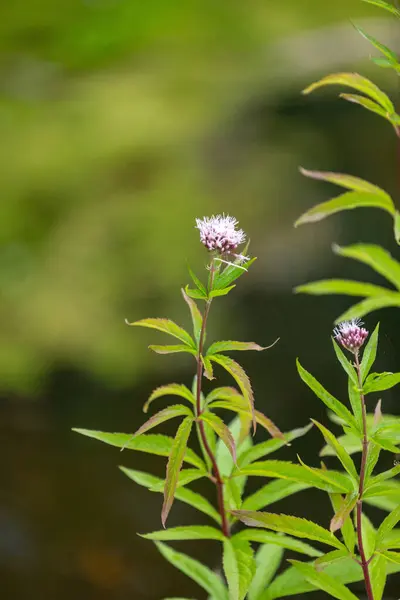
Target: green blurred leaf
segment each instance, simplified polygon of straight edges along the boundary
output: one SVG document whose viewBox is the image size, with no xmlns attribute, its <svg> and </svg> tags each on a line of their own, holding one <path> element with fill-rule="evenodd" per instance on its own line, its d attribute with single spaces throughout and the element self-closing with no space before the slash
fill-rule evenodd
<svg viewBox="0 0 400 600">
<path fill-rule="evenodd" d="M 238 463 L 239 467 L 244 467 L 252 462 L 264 457 L 274 452 L 283 446 L 298 438 L 303 436 L 310 431 L 313 425 L 311 422 L 310 424 L 304 427 L 295 429 L 289 432 L 283 433 L 284 439 L 276 438 L 270 439 L 255 445 L 250 448 L 240 456 L 238 458 Z"/>
<path fill-rule="evenodd" d="M 242 505 L 242 509 L 247 510 L 257 510 L 261 509 L 293 494 L 302 491 L 311 487 L 311 483 L 305 483 L 293 481 L 288 481 L 284 479 L 276 479 L 276 480 L 269 482 L 263 486 L 244 500 Z"/>
<path fill-rule="evenodd" d="M 225 539 L 223 550 L 223 566 L 229 589 L 229 596 L 230 600 L 244 600 L 256 570 L 256 566 L 252 549 L 248 541 L 233 538 L 231 539 Z"/>
<path fill-rule="evenodd" d="M 338 440 L 330 431 L 317 421 L 312 419 L 312 421 L 318 428 L 321 432 L 327 444 L 331 446 L 334 450 L 336 455 L 342 464 L 345 469 L 356 482 L 358 481 L 358 476 L 356 468 L 353 461 L 350 456 L 345 449 Z"/>
<path fill-rule="evenodd" d="M 175 494 L 175 499 L 183 502 L 193 507 L 197 510 L 207 515 L 213 519 L 218 523 L 220 523 L 220 517 L 218 513 L 208 500 L 198 493 L 183 487 L 177 487 Z M 136 483 L 152 491 L 158 491 L 162 493 L 165 485 L 165 480 L 147 473 L 123 467 L 120 467 L 121 471 Z"/>
<path fill-rule="evenodd" d="M 209 293 L 209 297 L 212 298 L 219 297 L 227 295 L 230 291 L 236 287 L 236 285 L 232 285 L 222 289 L 214 289 Z"/>
<path fill-rule="evenodd" d="M 345 549 L 345 547 L 332 533 L 315 523 L 302 518 L 286 515 L 280 515 L 271 513 L 239 510 L 241 511 L 234 511 L 235 516 L 249 527 L 263 527 L 287 534 L 297 537 L 309 539 L 329 545 L 339 549 Z"/>
<path fill-rule="evenodd" d="M 393 292 L 387 292 L 387 294 L 383 296 L 369 298 L 353 306 L 338 317 L 336 324 L 344 321 L 363 317 L 372 312 L 383 308 L 400 306 L 400 294 Z"/>
<path fill-rule="evenodd" d="M 207 355 L 216 354 L 216 353 L 232 351 L 242 351 L 253 350 L 260 351 L 268 349 L 272 347 L 278 340 L 276 340 L 273 344 L 267 347 L 263 347 L 253 342 L 226 341 L 215 342 L 211 344 L 207 351 Z"/>
<path fill-rule="evenodd" d="M 297 569 L 298 569 L 305 578 L 308 581 L 318 588 L 326 592 L 331 596 L 340 600 L 358 600 L 356 596 L 341 583 L 326 573 L 317 571 L 310 565 L 298 561 L 290 560 L 291 564 Z"/>
<path fill-rule="evenodd" d="M 138 326 L 150 328 L 155 329 L 168 334 L 179 339 L 192 348 L 196 347 L 194 342 L 190 335 L 182 328 L 172 321 L 168 319 L 162 318 L 147 318 L 131 323 L 127 322 L 128 325 L 133 326 Z"/>
<path fill-rule="evenodd" d="M 379 323 L 378 323 L 368 341 L 363 351 L 360 372 L 361 370 L 361 378 L 363 383 L 368 375 L 375 361 L 377 352 L 377 348 L 379 336 Z"/>
<path fill-rule="evenodd" d="M 74 428 L 73 431 L 116 447 L 139 451 L 161 456 L 169 456 L 174 440 L 168 436 L 160 434 L 145 434 L 132 438 L 132 434 L 104 432 L 100 431 Z M 191 449 L 187 448 L 184 458 L 185 461 L 201 469 L 206 469 L 205 465 L 202 459 Z"/>
<path fill-rule="evenodd" d="M 362 444 L 359 438 L 355 435 L 350 433 L 351 434 L 345 434 L 337 438 L 339 442 L 346 450 L 348 454 L 352 454 L 357 452 L 361 452 L 362 448 Z M 328 456 L 335 456 L 335 451 L 329 445 L 325 445 L 320 451 L 319 456 L 323 457 Z"/>
<path fill-rule="evenodd" d="M 185 287 L 185 292 L 190 298 L 203 300 L 207 300 L 208 298 L 209 297 L 199 290 L 190 288 L 187 284 Z"/>
<path fill-rule="evenodd" d="M 386 566 L 387 560 L 385 556 L 381 555 L 378 555 L 373 557 L 369 566 L 372 587 L 374 598 L 374 600 L 382 600 L 385 586 L 386 582 L 387 573 Z"/>
<path fill-rule="evenodd" d="M 186 345 L 149 345 L 149 349 L 153 351 L 158 354 L 168 354 L 179 353 L 184 352 L 189 353 L 196 357 L 197 353 L 195 349 Z"/>
<path fill-rule="evenodd" d="M 384 520 L 379 527 L 377 531 L 376 538 L 376 547 L 380 549 L 386 549 L 387 547 L 385 543 L 386 539 L 390 533 L 400 520 L 400 504 L 396 509 L 391 512 Z"/>
<path fill-rule="evenodd" d="M 360 91 L 374 100 L 384 108 L 387 112 L 391 113 L 395 112 L 393 104 L 387 95 L 368 79 L 356 73 L 337 73 L 335 74 L 331 74 L 312 84 L 303 91 L 304 94 L 308 94 L 318 88 L 328 85 L 344 85 Z"/>
<path fill-rule="evenodd" d="M 382 202 L 386 201 L 388 210 L 390 211 L 390 206 L 394 205 L 389 195 L 383 190 L 377 186 L 363 179 L 348 174 L 320 171 L 313 171 L 300 168 L 302 174 L 313 179 L 326 181 L 351 190 L 362 193 L 376 195 L 382 198 Z M 327 78 L 336 76 L 328 76 Z"/>
<path fill-rule="evenodd" d="M 264 543 L 274 545 L 312 557 L 319 557 L 322 553 L 308 544 L 300 540 L 278 533 L 273 533 L 262 529 L 250 528 L 241 531 L 233 537 L 264 544 Z"/>
<path fill-rule="evenodd" d="M 294 291 L 297 293 L 306 293 L 314 295 L 323 295 L 340 294 L 352 296 L 363 296 L 367 297 L 372 296 L 380 296 L 385 295 L 388 291 L 386 288 L 368 283 L 348 280 L 334 279 L 328 279 L 301 285 L 296 287 Z"/>
<path fill-rule="evenodd" d="M 191 315 L 193 327 L 194 338 L 198 346 L 203 322 L 203 317 L 197 305 L 191 297 L 186 294 L 184 289 L 181 289 L 182 295 L 185 301 L 189 307 Z"/>
<path fill-rule="evenodd" d="M 356 94 L 352 94 L 342 93 L 338 95 L 341 98 L 352 103 L 357 104 L 374 113 L 375 113 L 391 122 L 391 119 L 387 111 L 374 101 L 366 97 Z M 370 58 L 374 62 L 378 60 L 385 60 L 387 59 L 382 59 Z M 391 64 L 389 66 L 393 67 Z"/>
<path fill-rule="evenodd" d="M 356 30 L 368 41 L 388 59 L 395 64 L 399 61 L 397 55 L 386 46 L 377 40 L 372 36 L 364 31 L 361 27 L 355 25 Z"/>
<path fill-rule="evenodd" d="M 166 545 L 160 542 L 156 542 L 157 547 L 166 560 L 186 575 L 197 583 L 209 594 L 216 600 L 229 600 L 228 592 L 220 577 L 196 560 L 184 554 L 178 552 Z"/>
<path fill-rule="evenodd" d="M 387 550 L 384 552 L 382 552 L 383 556 L 387 558 L 390 561 L 395 563 L 396 564 L 400 565 L 400 553 Z"/>
<path fill-rule="evenodd" d="M 204 370 L 204 374 L 207 379 L 212 380 L 214 379 L 213 370 L 213 366 L 209 357 L 203 356 L 201 358 L 203 364 Z"/>
<path fill-rule="evenodd" d="M 394 285 L 398 289 L 400 289 L 400 263 L 393 258 L 388 252 L 379 246 L 370 244 L 356 244 L 346 247 L 334 246 L 335 253 L 341 256 L 354 259 L 368 265 Z"/>
<path fill-rule="evenodd" d="M 161 397 L 166 396 L 173 395 L 185 398 L 195 407 L 196 402 L 194 397 L 192 393 L 185 385 L 176 383 L 172 383 L 155 388 L 143 407 L 143 411 L 147 413 L 149 407 L 152 402 L 157 399 Z"/>
<path fill-rule="evenodd" d="M 164 501 L 161 514 L 162 525 L 165 526 L 168 515 L 172 506 L 178 481 L 180 471 L 186 450 L 187 443 L 192 427 L 193 421 L 193 417 L 186 417 L 180 425 L 177 431 L 169 457 L 167 465 L 165 488 L 164 489 Z"/>
<path fill-rule="evenodd" d="M 347 424 L 352 428 L 357 431 L 357 423 L 354 417 L 346 407 L 338 400 L 329 393 L 311 374 L 302 367 L 298 359 L 296 362 L 299 374 L 301 378 L 315 394 L 319 398 L 321 399 L 326 406 L 336 414 Z"/>
<path fill-rule="evenodd" d="M 223 442 L 231 454 L 233 461 L 236 462 L 236 447 L 234 439 L 229 429 L 225 424 L 221 418 L 214 414 L 210 412 L 204 412 L 198 417 L 203 421 L 209 425 Z"/>
<path fill-rule="evenodd" d="M 146 534 L 138 534 L 143 538 L 156 541 L 192 540 L 213 540 L 224 541 L 224 536 L 220 531 L 213 527 L 200 525 L 192 526 L 180 526 L 157 531 Z"/>
<path fill-rule="evenodd" d="M 382 8 L 387 11 L 397 16 L 398 17 L 400 17 L 400 11 L 391 4 L 383 0 L 361 0 L 369 4 Z"/>
<path fill-rule="evenodd" d="M 330 531 L 335 532 L 340 529 L 343 529 L 352 511 L 357 503 L 357 492 L 347 495 L 342 501 L 341 505 L 338 509 L 334 516 L 331 520 L 330 525 Z"/>
<path fill-rule="evenodd" d="M 259 600 L 262 594 L 274 577 L 280 565 L 284 552 L 284 548 L 271 544 L 262 544 L 259 548 L 255 556 L 256 566 L 256 571 L 250 586 L 248 593 L 248 600 Z"/>
<path fill-rule="evenodd" d="M 379 391 L 383 391 L 391 388 L 400 383 L 400 373 L 391 373 L 385 372 L 383 373 L 373 373 L 368 376 L 365 383 L 364 388 L 364 393 L 366 394 Z"/>
</svg>

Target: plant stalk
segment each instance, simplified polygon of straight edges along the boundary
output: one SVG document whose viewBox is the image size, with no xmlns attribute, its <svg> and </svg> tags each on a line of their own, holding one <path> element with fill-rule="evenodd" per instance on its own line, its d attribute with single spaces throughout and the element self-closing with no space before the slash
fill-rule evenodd
<svg viewBox="0 0 400 600">
<path fill-rule="evenodd" d="M 362 411 L 363 441 L 362 439 L 362 452 L 360 474 L 356 516 L 357 520 L 357 530 L 358 546 L 360 554 L 362 568 L 364 577 L 366 592 L 369 600 L 374 600 L 374 596 L 371 581 L 369 570 L 369 560 L 367 560 L 363 541 L 362 528 L 362 506 L 363 502 L 362 498 L 364 490 L 367 457 L 369 444 L 367 434 L 367 425 L 365 399 L 363 392 L 361 391 L 360 396 Z M 360 391 L 362 388 L 362 379 L 358 351 L 355 355 L 355 363 L 357 374 L 359 387 Z"/>
<path fill-rule="evenodd" d="M 224 482 L 218 467 L 216 459 L 208 443 L 205 431 L 205 425 L 202 420 L 198 420 L 198 426 L 203 447 L 211 462 L 214 477 L 217 490 L 218 509 L 221 517 L 221 528 L 223 533 L 226 537 L 230 537 L 230 528 L 225 509 L 224 500 Z M 200 332 L 197 359 L 197 376 L 196 399 L 196 416 L 198 417 L 202 414 L 201 399 L 202 387 L 203 367 L 202 356 L 204 345 L 207 322 L 211 304 L 213 298 L 209 298 L 206 302 L 203 318 L 202 327 Z M 214 262 L 212 261 L 210 267 L 209 290 L 211 290 L 214 276 Z"/>
</svg>

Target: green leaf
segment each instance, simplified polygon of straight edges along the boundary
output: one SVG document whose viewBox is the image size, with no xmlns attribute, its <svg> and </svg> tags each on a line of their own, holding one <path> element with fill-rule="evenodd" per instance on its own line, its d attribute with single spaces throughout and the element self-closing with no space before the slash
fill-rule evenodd
<svg viewBox="0 0 400 600">
<path fill-rule="evenodd" d="M 147 413 L 149 407 L 152 402 L 157 399 L 164 396 L 173 395 L 185 398 L 195 407 L 196 402 L 193 394 L 185 385 L 176 383 L 172 383 L 170 384 L 164 385 L 154 389 L 150 396 L 143 407 L 143 411 Z"/>
<path fill-rule="evenodd" d="M 312 84 L 303 91 L 304 94 L 308 94 L 318 88 L 328 85 L 344 85 L 360 91 L 374 100 L 384 108 L 387 112 L 391 113 L 395 112 L 394 106 L 387 95 L 368 79 L 356 73 L 337 73 L 335 74 L 331 74 Z"/>
<path fill-rule="evenodd" d="M 394 231 L 395 237 L 397 244 L 400 244 L 400 212 L 396 210 L 394 221 Z"/>
<path fill-rule="evenodd" d="M 241 469 L 239 474 L 244 474 L 256 476 L 271 477 L 280 478 L 307 484 L 329 492 L 353 492 L 353 486 L 350 479 L 344 474 L 332 470 L 328 471 L 295 464 L 286 461 L 270 460 L 253 463 Z"/>
<path fill-rule="evenodd" d="M 384 590 L 386 582 L 387 572 L 386 565 L 387 561 L 386 556 L 378 555 L 373 557 L 369 567 L 374 600 L 382 600 Z"/>
<path fill-rule="evenodd" d="M 334 450 L 338 458 L 342 464 L 345 469 L 356 482 L 358 481 L 358 476 L 356 468 L 353 461 L 350 456 L 345 449 L 338 440 L 330 431 L 317 421 L 312 419 L 312 422 L 318 427 L 322 434 L 327 444 L 329 444 Z"/>
<path fill-rule="evenodd" d="M 337 324 L 344 321 L 363 317 L 372 312 L 383 308 L 394 307 L 400 307 L 400 294 L 389 291 L 383 296 L 375 296 L 362 301 L 354 305 L 338 317 L 335 322 Z"/>
<path fill-rule="evenodd" d="M 197 356 L 195 349 L 186 345 L 149 345 L 149 349 L 153 351 L 158 354 L 164 355 L 169 354 L 180 353 L 184 352 L 192 354 L 193 356 Z"/>
<path fill-rule="evenodd" d="M 138 436 L 133 438 L 131 434 L 119 433 L 112 433 L 93 430 L 79 429 L 74 428 L 76 429 L 72 430 L 83 435 L 116 447 L 139 451 L 160 456 L 169 456 L 174 440 L 168 436 L 160 434 L 147 434 Z M 202 459 L 191 449 L 187 448 L 184 459 L 188 463 L 205 470 L 205 465 Z"/>
<path fill-rule="evenodd" d="M 354 385 L 354 384 L 349 378 L 348 383 L 348 396 L 360 433 L 363 429 L 362 420 L 362 406 L 360 394 L 358 385 Z M 359 438 L 356 438 L 356 447 L 358 448 L 361 442 Z M 353 434 L 347 434 L 351 436 Z"/>
<path fill-rule="evenodd" d="M 268 349 L 272 347 L 278 340 L 276 340 L 273 344 L 267 347 L 263 347 L 253 342 L 226 341 L 215 342 L 211 344 L 207 351 L 208 356 L 221 352 L 234 351 L 242 351 L 253 350 L 260 351 Z"/>
<path fill-rule="evenodd" d="M 197 510 L 207 515 L 213 519 L 218 523 L 220 523 L 220 517 L 218 513 L 208 500 L 198 493 L 183 487 L 177 487 L 175 494 L 175 499 L 185 503 L 193 507 Z M 156 491 L 163 492 L 165 480 L 147 473 L 142 472 L 123 467 L 120 467 L 121 471 L 136 483 L 152 491 Z"/>
<path fill-rule="evenodd" d="M 213 401 L 218 399 L 223 400 L 228 400 L 234 399 L 241 396 L 239 391 L 232 387 L 218 387 L 213 390 L 207 395 L 205 403 L 208 404 Z"/>
<path fill-rule="evenodd" d="M 172 321 L 168 319 L 162 318 L 147 318 L 134 322 L 130 323 L 126 321 L 127 324 L 131 326 L 138 326 L 150 328 L 155 329 L 168 334 L 174 337 L 179 339 L 189 346 L 195 348 L 195 344 L 193 340 L 189 334 L 182 328 Z"/>
<path fill-rule="evenodd" d="M 388 291 L 386 288 L 372 284 L 350 280 L 334 279 L 328 279 L 301 285 L 296 287 L 294 291 L 297 293 L 306 293 L 314 295 L 327 295 L 336 294 L 354 296 L 359 296 L 372 297 L 385 295 Z"/>
<path fill-rule="evenodd" d="M 381 483 L 387 480 L 387 479 L 391 479 L 397 476 L 400 472 L 400 464 L 397 464 L 397 465 L 390 469 L 381 473 L 375 477 L 371 478 L 368 486 L 365 490 L 365 493 L 371 487 Z"/>
<path fill-rule="evenodd" d="M 379 323 L 378 323 L 368 341 L 365 347 L 363 352 L 360 371 L 361 371 L 361 378 L 363 383 L 368 375 L 375 361 L 377 352 L 377 348 L 379 336 Z"/>
<path fill-rule="evenodd" d="M 400 547 L 400 529 L 397 528 L 390 531 L 385 537 L 385 544 L 384 544 L 386 548 L 395 549 L 399 549 Z"/>
<path fill-rule="evenodd" d="M 302 174 L 313 179 L 326 181 L 348 189 L 362 193 L 372 194 L 377 195 L 382 197 L 382 199 L 386 198 L 390 199 L 388 206 L 390 205 L 391 200 L 386 192 L 377 186 L 357 177 L 351 175 L 331 172 L 312 171 L 300 168 Z"/>
<path fill-rule="evenodd" d="M 308 544 L 297 539 L 283 535 L 280 533 L 272 533 L 263 529 L 250 528 L 243 530 L 234 536 L 234 539 L 239 539 L 251 541 L 259 543 L 275 545 L 312 557 L 320 557 L 322 553 Z"/>
<path fill-rule="evenodd" d="M 272 544 L 262 544 L 259 548 L 255 556 L 256 566 L 256 571 L 250 586 L 248 593 L 248 600 L 259 600 L 263 592 L 269 585 L 276 573 L 280 565 L 284 552 L 283 548 Z"/>
<path fill-rule="evenodd" d="M 365 513 L 363 513 L 361 521 L 362 523 L 362 533 L 364 549 L 367 560 L 371 558 L 375 550 L 377 533 L 372 523 Z"/>
<path fill-rule="evenodd" d="M 343 194 L 330 200 L 326 201 L 315 206 L 302 215 L 295 223 L 295 227 L 308 223 L 312 223 L 320 221 L 327 217 L 345 210 L 350 210 L 361 207 L 372 207 L 379 208 L 384 210 L 393 216 L 395 211 L 392 199 L 387 195 L 356 191 L 351 191 Z M 311 173 L 303 170 L 304 174 Z"/>
<path fill-rule="evenodd" d="M 283 438 L 273 438 L 255 445 L 250 448 L 240 456 L 238 458 L 238 464 L 240 468 L 244 467 L 252 462 L 264 457 L 274 452 L 283 446 L 288 444 L 295 439 L 304 436 L 312 428 L 313 424 L 311 423 L 304 427 L 295 429 L 289 432 L 284 433 Z"/>
<path fill-rule="evenodd" d="M 184 289 L 181 289 L 182 294 L 185 301 L 188 305 L 190 310 L 192 321 L 193 327 L 194 337 L 198 345 L 203 322 L 203 317 L 197 305 L 191 297 L 186 294 Z"/>
<path fill-rule="evenodd" d="M 207 379 L 212 380 L 214 379 L 213 370 L 213 366 L 209 357 L 204 356 L 200 356 L 203 364 L 204 370 L 204 374 Z"/>
<path fill-rule="evenodd" d="M 400 553 L 387 550 L 381 554 L 385 557 L 390 561 L 395 563 L 396 564 L 400 565 Z"/>
<path fill-rule="evenodd" d="M 231 454 L 233 461 L 236 462 L 236 447 L 234 439 L 229 429 L 225 424 L 221 418 L 214 414 L 210 412 L 205 412 L 200 415 L 199 418 L 210 426 L 220 438 L 223 442 Z"/>
<path fill-rule="evenodd" d="M 254 397 L 249 378 L 243 368 L 235 361 L 229 357 L 219 354 L 210 355 L 210 359 L 220 365 L 233 377 L 240 389 L 243 396 L 248 404 L 253 419 L 253 423 L 255 423 L 254 405 Z"/>
<path fill-rule="evenodd" d="M 248 405 L 242 396 L 235 396 L 229 401 L 214 401 L 208 405 L 214 409 L 219 408 L 234 411 L 241 415 L 247 415 L 251 420 L 252 416 L 249 410 Z M 259 411 L 254 412 L 255 421 L 267 430 L 273 438 L 278 438 L 282 441 L 282 445 L 288 444 L 283 434 L 279 429 L 268 417 Z"/>
<path fill-rule="evenodd" d="M 357 260 L 371 267 L 378 273 L 384 277 L 398 289 L 400 289 L 400 263 L 393 258 L 388 252 L 379 246 L 370 244 L 355 244 L 351 246 L 343 247 L 335 245 L 334 248 L 335 253 L 341 256 Z"/>
<path fill-rule="evenodd" d="M 382 8 L 395 15 L 400 18 L 400 11 L 391 4 L 383 0 L 362 0 L 365 2 L 372 5 Z"/>
<path fill-rule="evenodd" d="M 230 291 L 236 287 L 236 285 L 232 285 L 222 289 L 215 289 L 210 292 L 209 297 L 212 298 L 219 297 L 227 295 Z"/>
<path fill-rule="evenodd" d="M 383 391 L 391 388 L 400 383 L 400 373 L 392 373 L 386 372 L 384 373 L 373 373 L 368 376 L 366 382 L 364 386 L 364 393 L 366 394 L 379 391 Z"/>
<path fill-rule="evenodd" d="M 209 594 L 216 600 L 228 600 L 228 592 L 220 577 L 196 560 L 182 553 L 177 552 L 168 546 L 160 542 L 156 542 L 156 546 L 165 559 L 178 569 L 197 583 Z"/>
<path fill-rule="evenodd" d="M 372 112 L 377 114 L 382 117 L 390 121 L 391 121 L 389 113 L 378 104 L 374 101 L 366 97 L 356 94 L 352 94 L 342 93 L 338 95 L 341 98 L 352 103 L 357 104 Z M 371 58 L 374 62 L 377 60 L 386 60 L 384 59 L 377 59 Z M 392 67 L 392 63 L 388 66 Z"/>
<path fill-rule="evenodd" d="M 348 454 L 352 454 L 362 451 L 362 444 L 360 440 L 356 435 L 349 433 L 350 434 L 345 434 L 337 438 L 339 442 L 346 450 Z M 331 456 L 335 456 L 336 454 L 334 450 L 328 445 L 325 445 L 321 450 L 319 454 L 320 457 Z"/>
<path fill-rule="evenodd" d="M 216 274 L 212 291 L 213 293 L 217 290 L 224 290 L 240 277 L 247 272 L 249 268 L 257 258 L 253 257 L 242 265 L 239 265 L 239 261 L 235 261 L 236 264 L 229 265 L 219 273 Z"/>
<path fill-rule="evenodd" d="M 343 528 L 349 518 L 351 512 L 357 504 L 357 493 L 355 492 L 351 494 L 348 494 L 342 501 L 341 505 L 338 510 L 334 516 L 331 520 L 330 525 L 330 531 L 335 532 L 338 530 Z"/>
<path fill-rule="evenodd" d="M 390 423 L 386 424 L 385 422 L 377 428 L 375 434 L 372 436 L 374 440 L 377 440 L 378 442 L 387 441 L 391 443 L 396 445 L 400 443 L 400 419 L 398 423 Z"/>
<path fill-rule="evenodd" d="M 345 547 L 332 533 L 315 523 L 302 518 L 286 515 L 280 515 L 271 513 L 239 510 L 241 511 L 234 511 L 235 516 L 237 517 L 249 527 L 262 527 L 287 534 L 297 537 L 309 539 L 329 545 L 339 549 L 344 549 Z"/>
<path fill-rule="evenodd" d="M 371 481 L 371 477 L 374 469 L 378 461 L 380 455 L 381 449 L 380 447 L 372 442 L 369 443 L 366 465 L 365 474 L 365 481 L 368 486 Z"/>
<path fill-rule="evenodd" d="M 394 63 L 397 63 L 398 59 L 397 55 L 392 51 L 388 47 L 381 43 L 372 36 L 364 31 L 360 26 L 355 25 L 356 30 L 368 41 L 377 49 L 387 58 Z"/>
<path fill-rule="evenodd" d="M 133 437 L 138 436 L 157 426 L 158 425 L 178 416 L 189 416 L 193 417 L 193 413 L 190 408 L 184 405 L 179 404 L 175 405 L 172 405 L 160 411 L 154 415 L 143 424 L 132 436 Z"/>
<path fill-rule="evenodd" d="M 185 287 L 185 293 L 191 298 L 195 299 L 206 300 L 208 299 L 208 295 L 205 294 L 199 290 L 190 288 L 187 284 Z"/>
<path fill-rule="evenodd" d="M 255 573 L 256 567 L 253 555 L 253 551 L 248 541 L 233 539 L 225 539 L 223 551 L 223 562 L 224 572 L 228 583 L 230 600 L 244 600 L 252 580 Z"/>
<path fill-rule="evenodd" d="M 353 553 L 354 551 L 356 540 L 356 534 L 353 523 L 351 519 L 345 519 L 341 525 L 341 530 L 345 544 L 350 553 Z M 342 509 L 346 506 L 346 502 L 341 494 L 329 494 L 330 500 L 335 514 L 339 514 Z"/>
<path fill-rule="evenodd" d="M 284 479 L 276 479 L 266 484 L 255 492 L 247 497 L 242 504 L 242 509 L 247 510 L 258 510 L 300 491 L 307 489 L 312 485 L 308 483 L 301 483 L 293 481 L 289 481 Z"/>
<path fill-rule="evenodd" d="M 191 430 L 193 422 L 193 417 L 186 417 L 179 426 L 169 457 L 167 465 L 166 480 L 164 492 L 164 501 L 161 514 L 162 525 L 165 527 L 169 512 L 172 506 L 178 481 L 180 471 L 186 450 L 187 443 Z"/>
<path fill-rule="evenodd" d="M 347 424 L 353 429 L 357 430 L 357 423 L 355 419 L 348 409 L 338 400 L 329 393 L 311 374 L 302 367 L 298 359 L 296 361 L 299 374 L 304 383 L 323 401 L 325 405 L 343 420 Z"/>
<path fill-rule="evenodd" d="M 335 563 L 348 557 L 349 553 L 347 549 L 342 550 L 335 550 L 331 551 L 320 557 L 315 560 L 314 565 L 315 569 L 318 571 L 325 568 L 329 565 Z"/>
<path fill-rule="evenodd" d="M 138 534 L 143 538 L 156 541 L 192 540 L 213 540 L 224 541 L 224 536 L 220 531 L 213 527 L 198 525 L 200 526 L 180 526 L 153 532 L 146 534 Z"/>
<path fill-rule="evenodd" d="M 390 533 L 400 520 L 400 504 L 396 509 L 391 512 L 384 520 L 378 529 L 376 537 L 376 544 L 379 549 L 385 549 L 385 539 Z"/>
<path fill-rule="evenodd" d="M 215 455 L 220 472 L 223 477 L 228 478 L 231 474 L 234 467 L 234 462 L 230 451 L 222 440 L 219 439 L 216 446 Z M 242 443 L 240 439 L 241 435 L 241 423 L 240 418 L 236 417 L 229 423 L 229 430 L 234 440 L 237 450 L 237 454 L 241 454 L 242 448 L 247 449 L 251 443 L 251 438 L 247 437 Z"/>
<path fill-rule="evenodd" d="M 207 297 L 207 290 L 205 286 L 193 271 L 188 265 L 188 270 L 191 278 L 197 289 L 206 297 Z"/>
<path fill-rule="evenodd" d="M 304 576 L 306 580 L 318 588 L 326 592 L 331 596 L 340 600 L 358 600 L 356 596 L 341 583 L 329 575 L 325 572 L 318 572 L 310 565 L 298 561 L 290 560 L 291 564 Z"/>
<path fill-rule="evenodd" d="M 352 382 L 357 386 L 358 382 L 357 374 L 353 365 L 347 358 L 335 340 L 332 338 L 333 347 L 338 360 L 349 377 Z"/>
<path fill-rule="evenodd" d="M 185 486 L 204 477 L 208 476 L 208 473 L 205 471 L 197 469 L 181 469 L 179 475 L 177 484 L 177 488 L 180 487 Z M 157 482 L 149 491 L 163 492 L 165 488 L 165 480 L 161 480 L 158 484 Z"/>
</svg>

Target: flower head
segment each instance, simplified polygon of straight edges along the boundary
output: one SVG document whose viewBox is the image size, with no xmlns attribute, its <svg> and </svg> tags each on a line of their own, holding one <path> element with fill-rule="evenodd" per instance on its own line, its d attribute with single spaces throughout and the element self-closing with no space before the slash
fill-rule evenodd
<svg viewBox="0 0 400 600">
<path fill-rule="evenodd" d="M 368 336 L 368 331 L 363 326 L 363 322 L 359 319 L 353 319 L 350 321 L 345 321 L 339 324 L 334 330 L 334 337 L 341 345 L 352 353 L 357 354 L 363 344 Z"/>
<path fill-rule="evenodd" d="M 233 217 L 223 214 L 218 216 L 205 217 L 202 219 L 196 219 L 196 227 L 200 233 L 200 240 L 208 250 L 222 254 L 231 254 L 241 244 L 245 242 L 246 236 L 242 229 L 235 229 L 239 222 Z"/>
</svg>

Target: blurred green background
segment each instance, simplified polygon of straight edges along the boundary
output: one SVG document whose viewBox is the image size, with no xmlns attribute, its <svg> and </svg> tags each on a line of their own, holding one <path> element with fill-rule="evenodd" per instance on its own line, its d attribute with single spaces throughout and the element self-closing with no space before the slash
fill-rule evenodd
<svg viewBox="0 0 400 600">
<path fill-rule="evenodd" d="M 284 430 L 305 424 L 311 416 L 326 421 L 325 411 L 298 380 L 293 362 L 297 355 L 334 392 L 343 393 L 346 384 L 332 354 L 329 337 L 332 321 L 349 304 L 346 298 L 319 299 L 291 295 L 294 285 L 323 276 L 355 276 L 373 281 L 377 278 L 366 269 L 332 256 L 331 243 L 379 242 L 396 252 L 387 215 L 362 210 L 294 231 L 292 223 L 302 211 L 334 193 L 333 188 L 301 178 L 297 166 L 346 171 L 371 180 L 399 197 L 396 141 L 388 124 L 339 99 L 334 89 L 305 98 L 299 93 L 306 84 L 333 70 L 361 70 L 379 83 L 399 102 L 395 77 L 367 62 L 371 49 L 352 27 L 351 19 L 399 51 L 399 25 L 359 0 L 228 0 L 58 0 L 16 0 L 0 7 L 0 163 L 0 286 L 0 430 L 2 438 L 0 516 L 0 571 L 4 600 L 123 600 L 158 600 L 169 595 L 204 598 L 200 589 L 164 562 L 152 545 L 135 534 L 159 528 L 160 496 L 138 488 L 117 470 L 118 463 L 162 474 L 164 460 L 115 450 L 71 433 L 71 426 L 133 432 L 144 419 L 140 409 L 152 389 L 163 382 L 191 381 L 194 365 L 186 358 L 151 356 L 147 348 L 157 334 L 129 329 L 123 322 L 149 316 L 168 316 L 185 325 L 189 319 L 178 289 L 187 283 L 186 263 L 201 273 L 207 258 L 194 227 L 194 218 L 224 211 L 237 217 L 251 239 L 251 250 L 259 259 L 230 296 L 215 302 L 210 322 L 211 338 L 254 340 L 266 346 L 280 335 L 280 343 L 267 353 L 242 359 L 253 380 L 257 405 Z M 379 361 L 383 370 L 399 370 L 399 312 L 388 310 L 367 319 L 369 329 L 381 317 L 383 333 Z M 329 515 L 328 501 L 317 492 L 305 492 L 277 505 L 276 509 L 312 517 L 326 525 Z M 321 438 L 314 432 L 279 455 L 294 461 L 297 452 L 316 465 Z M 218 546 L 204 542 L 179 547 L 217 567 Z M 199 516 L 177 502 L 170 523 L 202 522 Z M 385 394 L 384 410 L 398 414 L 396 389 Z M 399 578 L 393 578 L 386 599 L 398 597 Z M 362 585 L 353 589 L 362 597 Z"/>
</svg>

